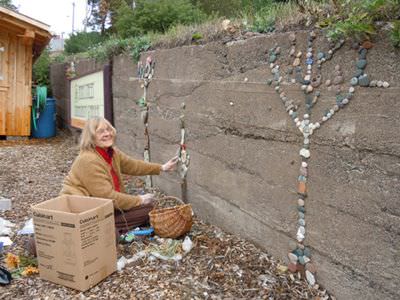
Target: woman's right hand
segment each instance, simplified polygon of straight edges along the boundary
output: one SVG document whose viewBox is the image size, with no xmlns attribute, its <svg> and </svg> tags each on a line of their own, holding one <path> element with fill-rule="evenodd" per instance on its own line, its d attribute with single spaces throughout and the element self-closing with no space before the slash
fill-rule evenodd
<svg viewBox="0 0 400 300">
<path fill-rule="evenodd" d="M 140 199 L 141 197 L 142 203 L 140 204 L 144 205 L 153 204 L 154 198 L 154 194 L 149 193 L 142 195 L 139 195 Z"/>
</svg>

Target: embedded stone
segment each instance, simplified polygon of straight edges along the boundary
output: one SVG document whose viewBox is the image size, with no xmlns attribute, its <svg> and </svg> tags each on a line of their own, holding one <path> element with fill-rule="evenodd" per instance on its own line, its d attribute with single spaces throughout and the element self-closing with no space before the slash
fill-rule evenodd
<svg viewBox="0 0 400 300">
<path fill-rule="evenodd" d="M 358 78 L 357 77 L 353 77 L 352 79 L 351 77 L 350 83 L 353 87 L 354 86 L 358 84 Z"/>
<path fill-rule="evenodd" d="M 304 256 L 300 256 L 298 259 L 298 260 L 301 265 L 305 265 L 305 263 Z"/>
<path fill-rule="evenodd" d="M 353 77 L 357 77 L 358 78 L 362 75 L 364 74 L 364 70 L 362 69 L 357 69 L 356 72 L 355 72 Z"/>
<path fill-rule="evenodd" d="M 334 70 L 336 71 L 340 71 L 341 69 L 340 65 L 335 65 Z"/>
<path fill-rule="evenodd" d="M 267 82 L 268 85 L 271 85 L 273 81 L 272 79 L 268 79 Z"/>
<path fill-rule="evenodd" d="M 307 168 L 302 168 L 301 166 L 300 171 L 300 173 L 301 175 L 306 177 L 307 175 Z"/>
<path fill-rule="evenodd" d="M 306 55 L 307 58 L 311 58 L 313 56 L 312 52 L 307 52 Z"/>
<path fill-rule="evenodd" d="M 291 253 L 288 253 L 288 256 L 290 263 L 296 264 L 298 260 L 298 256 L 293 253 L 289 252 Z"/>
<path fill-rule="evenodd" d="M 310 85 L 309 84 L 306 88 L 306 92 L 309 93 L 310 93 L 315 89 Z"/>
<path fill-rule="evenodd" d="M 369 85 L 371 87 L 376 87 L 377 85 L 377 80 L 372 80 Z"/>
<path fill-rule="evenodd" d="M 287 70 L 287 71 L 288 74 L 292 74 L 293 72 L 293 68 L 292 67 L 288 67 Z"/>
<path fill-rule="evenodd" d="M 294 56 L 295 55 L 295 51 L 296 51 L 294 47 L 292 47 L 289 53 L 290 56 Z"/>
<path fill-rule="evenodd" d="M 301 194 L 305 195 L 306 193 L 306 183 L 304 181 L 300 181 L 298 185 L 298 193 Z"/>
<path fill-rule="evenodd" d="M 304 250 L 304 256 L 311 257 L 311 250 L 307 247 L 305 247 Z"/>
<path fill-rule="evenodd" d="M 296 237 L 297 241 L 302 242 L 305 238 L 305 236 L 299 233 L 296 235 Z"/>
<path fill-rule="evenodd" d="M 307 263 L 305 267 L 307 268 L 305 269 L 312 273 L 316 273 L 316 269 L 315 265 L 311 263 Z"/>
<path fill-rule="evenodd" d="M 303 212 L 299 211 L 298 213 L 298 217 L 302 219 L 304 219 L 305 216 Z"/>
<path fill-rule="evenodd" d="M 300 182 L 304 182 L 304 184 L 307 180 L 306 176 L 302 175 L 299 175 L 298 178 L 299 183 Z M 306 146 L 308 145 L 303 145 Z"/>
<path fill-rule="evenodd" d="M 382 87 L 383 85 L 383 81 L 379 81 L 381 80 L 377 81 L 377 87 Z"/>
<path fill-rule="evenodd" d="M 326 80 L 325 84 L 326 86 L 330 86 L 331 84 L 331 80 L 327 79 L 329 80 Z"/>
<path fill-rule="evenodd" d="M 279 48 L 278 46 L 275 50 L 275 54 L 277 55 L 280 54 L 281 50 L 280 46 Z"/>
<path fill-rule="evenodd" d="M 276 61 L 277 57 L 277 56 L 273 54 L 274 55 L 270 55 L 269 60 L 270 63 L 274 63 Z"/>
<path fill-rule="evenodd" d="M 305 265 L 306 264 L 308 263 L 312 260 L 310 258 L 304 255 L 303 257 Z"/>
<path fill-rule="evenodd" d="M 325 122 L 329 119 L 325 116 L 322 117 L 322 122 Z"/>
<path fill-rule="evenodd" d="M 385 81 L 384 83 L 383 81 L 383 86 L 384 88 L 388 88 L 390 85 L 389 83 Z"/>
<path fill-rule="evenodd" d="M 373 45 L 370 41 L 366 41 L 362 43 L 362 47 L 366 49 L 370 49 L 374 46 Z"/>
<path fill-rule="evenodd" d="M 359 51 L 359 58 L 362 59 L 366 59 L 367 53 L 368 50 L 366 49 L 361 47 Z"/>
<path fill-rule="evenodd" d="M 334 105 L 333 109 L 336 113 L 339 109 L 339 105 Z"/>
<path fill-rule="evenodd" d="M 296 58 L 300 58 L 302 56 L 302 52 L 300 51 L 296 54 Z"/>
<path fill-rule="evenodd" d="M 359 77 L 358 82 L 360 86 L 364 87 L 368 87 L 370 82 L 370 80 L 368 76 L 369 75 L 363 75 Z"/>
<path fill-rule="evenodd" d="M 299 219 L 298 224 L 301 226 L 305 226 L 305 220 L 303 219 Z"/>
<path fill-rule="evenodd" d="M 354 93 L 355 92 L 355 88 L 353 86 L 349 88 L 349 93 Z"/>
<path fill-rule="evenodd" d="M 295 67 L 300 65 L 300 58 L 295 58 L 295 59 L 292 65 Z"/>
<path fill-rule="evenodd" d="M 306 278 L 309 284 L 309 285 L 313 286 L 316 282 L 314 275 L 308 270 L 306 270 L 305 275 L 306 273 Z"/>
<path fill-rule="evenodd" d="M 298 199 L 298 205 L 300 206 L 304 206 L 305 205 L 305 201 L 302 199 Z"/>
<path fill-rule="evenodd" d="M 367 60 L 365 59 L 361 59 L 357 61 L 356 64 L 357 68 L 362 69 L 364 69 L 365 68 L 367 64 Z"/>
<path fill-rule="evenodd" d="M 314 61 L 313 60 L 312 58 L 307 58 L 306 61 L 307 66 L 308 65 L 312 65 Z"/>
<path fill-rule="evenodd" d="M 317 58 L 320 60 L 322 60 L 325 56 L 326 55 L 322 52 L 320 52 L 317 54 Z"/>
<path fill-rule="evenodd" d="M 288 266 L 288 270 L 293 273 L 297 272 L 297 264 L 295 263 L 289 263 Z"/>
<path fill-rule="evenodd" d="M 344 98 L 341 103 L 345 105 L 348 104 L 349 100 L 346 98 Z"/>
<path fill-rule="evenodd" d="M 302 167 L 306 168 L 308 166 L 307 162 L 304 162 L 304 160 L 301 164 Z"/>
</svg>

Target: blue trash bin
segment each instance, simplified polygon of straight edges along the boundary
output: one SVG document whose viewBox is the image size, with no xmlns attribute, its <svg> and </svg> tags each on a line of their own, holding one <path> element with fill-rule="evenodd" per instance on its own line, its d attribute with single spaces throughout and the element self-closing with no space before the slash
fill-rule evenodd
<svg viewBox="0 0 400 300">
<path fill-rule="evenodd" d="M 56 106 L 55 99 L 51 98 L 47 98 L 45 108 L 40 114 L 39 119 L 35 122 L 37 122 L 37 126 L 36 130 L 32 125 L 32 138 L 48 138 L 56 136 Z"/>
</svg>

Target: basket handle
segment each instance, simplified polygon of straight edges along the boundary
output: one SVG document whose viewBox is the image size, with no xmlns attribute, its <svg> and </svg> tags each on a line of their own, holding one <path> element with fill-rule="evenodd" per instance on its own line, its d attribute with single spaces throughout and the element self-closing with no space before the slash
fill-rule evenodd
<svg viewBox="0 0 400 300">
<path fill-rule="evenodd" d="M 172 196 L 166 196 L 162 197 L 156 200 L 158 201 L 158 202 L 167 200 L 172 199 L 178 202 L 183 205 L 185 204 L 182 199 Z"/>
</svg>

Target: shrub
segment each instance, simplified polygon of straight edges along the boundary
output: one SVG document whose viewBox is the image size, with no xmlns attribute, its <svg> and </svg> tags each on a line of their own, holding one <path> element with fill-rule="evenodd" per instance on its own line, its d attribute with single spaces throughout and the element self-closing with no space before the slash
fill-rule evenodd
<svg viewBox="0 0 400 300">
<path fill-rule="evenodd" d="M 101 35 L 99 32 L 79 32 L 77 33 L 73 33 L 70 37 L 70 38 L 65 41 L 65 53 L 69 54 L 73 54 L 82 52 L 86 52 L 89 49 L 105 41 L 106 37 Z"/>
<path fill-rule="evenodd" d="M 394 47 L 399 48 L 400 48 L 400 22 L 399 20 L 392 22 L 393 27 L 390 33 L 390 38 Z"/>
</svg>

